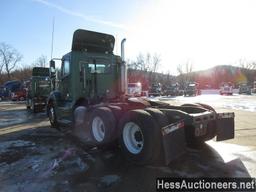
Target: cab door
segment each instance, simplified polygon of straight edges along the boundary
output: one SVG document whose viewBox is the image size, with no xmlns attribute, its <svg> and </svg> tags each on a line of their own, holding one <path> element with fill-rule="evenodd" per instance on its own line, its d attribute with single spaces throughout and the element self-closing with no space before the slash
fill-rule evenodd
<svg viewBox="0 0 256 192">
<path fill-rule="evenodd" d="M 58 111 L 60 119 L 64 118 L 65 119 L 71 119 L 72 102 L 71 87 L 71 82 L 70 63 L 70 57 L 66 56 L 67 57 L 63 57 L 62 61 L 60 78 L 59 87 L 59 88 L 61 95 L 61 100 L 58 104 Z"/>
<path fill-rule="evenodd" d="M 80 74 L 80 83 L 83 97 L 88 98 L 92 97 L 91 96 L 92 90 L 92 82 L 91 84 L 92 79 L 88 66 L 88 60 L 83 60 L 85 61 L 81 61 L 79 62 Z"/>
</svg>

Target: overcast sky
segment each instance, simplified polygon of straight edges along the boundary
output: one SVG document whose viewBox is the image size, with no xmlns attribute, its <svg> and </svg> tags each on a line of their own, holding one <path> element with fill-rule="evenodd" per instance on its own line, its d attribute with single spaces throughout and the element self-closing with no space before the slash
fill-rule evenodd
<svg viewBox="0 0 256 192">
<path fill-rule="evenodd" d="M 72 33 L 78 28 L 82 28 L 90 30 L 94 30 L 113 34 L 116 38 L 116 46 L 115 53 L 120 54 L 120 42 L 123 37 L 127 38 L 126 51 L 126 57 L 130 59 L 135 59 L 138 54 L 147 52 L 160 54 L 161 58 L 161 67 L 159 71 L 176 73 L 176 65 L 191 62 L 196 70 L 206 69 L 216 65 L 227 64 L 238 65 L 238 60 L 249 61 L 256 61 L 256 1 L 252 0 L 139 0 L 120 1 L 116 0 L 100 1 L 78 0 L 71 1 L 67 0 L 60 1 L 54 0 L 4 0 L 0 2 L 1 8 L 0 17 L 1 21 L 0 34 L 0 42 L 5 42 L 10 44 L 21 52 L 24 56 L 23 63 L 30 64 L 37 58 L 43 54 L 50 58 L 51 49 L 51 40 L 52 24 L 53 16 L 55 20 L 54 47 L 53 57 L 60 57 L 71 49 Z"/>
</svg>

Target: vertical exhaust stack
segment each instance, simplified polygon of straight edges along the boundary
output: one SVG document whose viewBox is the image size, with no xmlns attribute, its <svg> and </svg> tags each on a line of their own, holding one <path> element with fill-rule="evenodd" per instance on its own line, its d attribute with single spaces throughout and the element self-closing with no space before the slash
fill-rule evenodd
<svg viewBox="0 0 256 192">
<path fill-rule="evenodd" d="M 127 93 L 127 88 L 128 84 L 127 79 L 127 67 L 125 61 L 124 42 L 125 44 L 126 40 L 125 37 L 121 42 L 121 57 L 122 61 L 121 68 L 121 92 L 126 95 Z"/>
</svg>

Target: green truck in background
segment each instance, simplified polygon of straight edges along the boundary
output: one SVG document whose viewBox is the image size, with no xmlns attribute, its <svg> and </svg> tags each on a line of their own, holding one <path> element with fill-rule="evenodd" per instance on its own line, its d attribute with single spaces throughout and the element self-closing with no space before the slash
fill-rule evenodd
<svg viewBox="0 0 256 192">
<path fill-rule="evenodd" d="M 187 84 L 184 91 L 184 96 L 196 96 L 201 94 L 201 92 L 198 88 L 198 83 L 194 82 L 191 82 L 187 83 Z"/>
<path fill-rule="evenodd" d="M 251 93 L 251 87 L 245 83 L 241 84 L 239 86 L 239 94 L 246 94 L 250 95 Z"/>
<path fill-rule="evenodd" d="M 28 87 L 27 98 L 26 103 L 27 109 L 33 109 L 31 110 L 35 113 L 43 110 L 46 105 L 47 99 L 50 93 L 51 89 L 51 84 L 49 76 L 49 68 L 41 67 L 34 67 L 32 71 L 32 76 Z"/>
</svg>

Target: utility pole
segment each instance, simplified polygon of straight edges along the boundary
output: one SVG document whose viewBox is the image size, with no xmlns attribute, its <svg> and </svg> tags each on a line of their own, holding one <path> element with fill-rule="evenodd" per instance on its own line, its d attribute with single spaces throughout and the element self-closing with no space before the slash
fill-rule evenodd
<svg viewBox="0 0 256 192">
<path fill-rule="evenodd" d="M 51 48 L 51 58 L 52 60 L 53 51 L 54 37 L 54 33 L 55 21 L 55 17 L 53 17 L 52 30 L 52 35 Z"/>
</svg>

